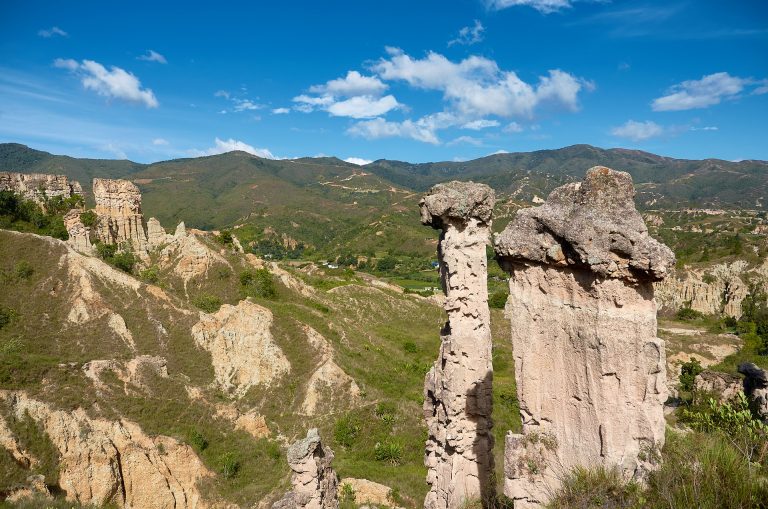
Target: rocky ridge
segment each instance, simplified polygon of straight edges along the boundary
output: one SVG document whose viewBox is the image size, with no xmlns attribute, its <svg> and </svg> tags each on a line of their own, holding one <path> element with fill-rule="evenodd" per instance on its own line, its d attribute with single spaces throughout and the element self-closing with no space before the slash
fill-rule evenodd
<svg viewBox="0 0 768 509">
<path fill-rule="evenodd" d="M 10 190 L 20 195 L 25 199 L 34 201 L 40 205 L 44 205 L 45 199 L 55 197 L 69 198 L 75 195 L 82 196 L 83 192 L 82 188 L 79 182 L 75 181 L 70 182 L 66 176 L 34 173 L 30 174 L 7 172 L 0 172 L 0 191 L 5 190 Z"/>
</svg>

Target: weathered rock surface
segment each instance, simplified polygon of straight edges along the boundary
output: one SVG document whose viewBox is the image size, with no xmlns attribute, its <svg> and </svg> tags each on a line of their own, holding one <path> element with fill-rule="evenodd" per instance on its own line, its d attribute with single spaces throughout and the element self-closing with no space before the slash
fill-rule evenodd
<svg viewBox="0 0 768 509">
<path fill-rule="evenodd" d="M 69 181 L 67 177 L 63 175 L 39 174 L 38 173 L 28 174 L 8 172 L 0 172 L 0 191 L 5 190 L 10 190 L 15 192 L 28 200 L 32 200 L 43 206 L 45 199 L 60 196 L 64 198 L 68 198 L 76 194 L 83 196 L 82 186 L 76 181 Z"/>
<path fill-rule="evenodd" d="M 115 244 L 128 243 L 136 250 L 145 250 L 147 245 L 147 236 L 144 228 L 141 207 L 141 195 L 137 186 L 129 181 L 119 179 L 115 180 L 95 178 L 93 182 L 93 191 L 96 204 L 95 211 L 98 217 L 96 234 L 98 239 L 107 244 Z"/>
<path fill-rule="evenodd" d="M 722 313 L 739 319 L 742 313 L 741 304 L 749 292 L 748 286 L 740 278 L 736 277 L 728 283 L 718 280 L 708 283 L 704 282 L 695 273 L 689 273 L 682 279 L 676 274 L 662 281 L 654 283 L 655 296 L 660 309 L 675 312 L 681 308 L 688 306 L 692 309 L 707 315 L 716 315 Z"/>
<path fill-rule="evenodd" d="M 490 316 L 487 301 L 487 269 L 486 246 L 490 238 L 491 218 L 495 200 L 494 191 L 484 184 L 453 182 L 434 186 L 420 203 L 422 223 L 442 230 L 438 250 L 440 275 L 446 298 L 444 308 L 448 315 L 448 321 L 441 332 L 441 344 L 438 358 L 426 377 L 424 411 L 429 433 L 426 446 L 425 463 L 428 468 L 427 482 L 431 487 L 424 504 L 427 509 L 455 509 L 473 500 L 486 500 L 494 494 L 493 470 L 492 399 L 492 378 Z"/>
<path fill-rule="evenodd" d="M 193 279 L 206 275 L 215 264 L 230 267 L 229 263 L 218 253 L 207 246 L 195 235 L 187 232 L 181 222 L 174 235 L 170 237 L 169 242 L 160 252 L 158 264 L 161 268 L 172 268 L 173 272 L 181 278 L 185 286 Z"/>
<path fill-rule="evenodd" d="M 544 206 L 519 211 L 517 216 L 496 239 L 496 251 L 504 268 L 510 273 L 510 293 L 505 312 L 510 322 L 523 433 L 506 435 L 504 493 L 515 501 L 516 507 L 537 507 L 548 502 L 548 496 L 557 490 L 564 475 L 576 466 L 616 468 L 626 477 L 642 478 L 654 465 L 647 462 L 649 452 L 663 446 L 665 426 L 663 404 L 667 397 L 664 342 L 656 337 L 657 324 L 652 282 L 662 279 L 674 264 L 672 251 L 648 236 L 647 230 L 634 205 L 634 190 L 629 174 L 597 166 L 589 170 L 583 183 L 563 186 L 552 192 Z"/>
<path fill-rule="evenodd" d="M 173 236 L 166 233 L 159 220 L 153 217 L 147 221 L 147 242 L 149 250 L 154 250 L 164 246 L 172 241 Z"/>
<path fill-rule="evenodd" d="M 192 329 L 192 334 L 197 344 L 209 351 L 212 358 L 216 383 L 225 390 L 232 391 L 240 397 L 251 387 L 257 385 L 269 386 L 274 380 L 290 371 L 290 364 L 282 351 L 274 341 L 270 328 L 273 320 L 271 311 L 248 300 L 242 300 L 235 306 L 225 304 L 214 314 L 200 313 L 201 319 Z"/>
<path fill-rule="evenodd" d="M 75 249 L 82 252 L 89 252 L 93 249 L 90 237 L 90 229 L 83 224 L 80 218 L 82 211 L 79 209 L 72 209 L 64 215 L 63 219 L 65 227 L 69 236 L 67 242 Z"/>
<path fill-rule="evenodd" d="M 743 382 L 742 378 L 735 375 L 713 371 L 705 370 L 695 377 L 694 384 L 694 390 L 700 394 L 712 394 L 719 402 L 723 403 L 732 400 L 738 393 L 743 391 Z"/>
<path fill-rule="evenodd" d="M 211 475 L 189 446 L 169 437 L 149 437 L 134 423 L 127 421 L 110 421 L 90 418 L 80 409 L 68 412 L 53 409 L 44 403 L 29 398 L 21 392 L 0 391 L 0 402 L 6 406 L 20 419 L 27 414 L 42 427 L 60 454 L 59 485 L 66 493 L 68 500 L 85 505 L 97 505 L 114 504 L 120 507 L 157 509 L 201 508 L 205 506 L 197 487 L 199 481 Z"/>
<path fill-rule="evenodd" d="M 369 504 L 376 506 L 387 507 L 394 507 L 395 505 L 392 495 L 392 488 L 366 479 L 344 478 L 339 483 L 339 488 L 338 493 L 340 497 L 343 493 L 346 485 L 354 492 L 354 503 L 358 505 Z"/>
<path fill-rule="evenodd" d="M 321 407 L 352 406 L 359 402 L 360 390 L 356 382 L 338 366 L 334 359 L 332 346 L 323 336 L 309 326 L 305 326 L 304 330 L 311 346 L 319 353 L 319 364 L 310 377 L 305 398 L 302 404 L 302 413 L 309 415 L 315 415 Z"/>
<path fill-rule="evenodd" d="M 745 376 L 744 382 L 744 391 L 750 403 L 750 407 L 755 414 L 768 425 L 768 370 L 762 369 L 752 363 L 745 362 L 738 365 L 738 372 Z"/>
<path fill-rule="evenodd" d="M 309 430 L 305 439 L 297 441 L 288 448 L 287 455 L 288 462 L 292 472 L 291 478 L 292 488 L 284 497 L 273 505 L 273 509 L 336 509 L 338 505 L 337 493 L 338 487 L 338 478 L 331 465 L 334 455 L 330 448 L 322 445 L 317 429 L 313 428 Z"/>
</svg>

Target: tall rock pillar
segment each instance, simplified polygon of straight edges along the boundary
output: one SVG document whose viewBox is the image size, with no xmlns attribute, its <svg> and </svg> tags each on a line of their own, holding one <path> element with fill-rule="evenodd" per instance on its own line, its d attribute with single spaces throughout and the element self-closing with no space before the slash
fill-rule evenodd
<svg viewBox="0 0 768 509">
<path fill-rule="evenodd" d="M 141 206 L 141 195 L 138 187 L 129 181 L 94 178 L 93 183 L 93 191 L 96 204 L 95 211 L 98 217 L 98 222 L 96 233 L 98 239 L 107 244 L 115 244 L 128 243 L 136 250 L 145 250 L 147 246 L 147 237 L 144 227 Z"/>
<path fill-rule="evenodd" d="M 438 359 L 426 376 L 424 410 L 429 432 L 425 455 L 430 490 L 425 501 L 426 509 L 456 509 L 468 501 L 480 499 L 487 504 L 494 495 L 493 469 L 492 400 L 492 350 L 487 288 L 487 267 L 486 246 L 490 238 L 491 220 L 495 198 L 493 190 L 485 185 L 468 182 L 452 182 L 434 186 L 420 203 L 422 223 L 442 230 L 438 250 L 440 276 L 446 299 L 445 304 L 448 320 L 441 332 L 441 344 Z"/>
<path fill-rule="evenodd" d="M 590 168 L 583 182 L 556 188 L 542 206 L 521 210 L 495 241 L 496 255 L 510 275 L 510 293 L 505 312 L 511 324 L 518 397 L 523 425 L 523 433 L 506 435 L 504 493 L 515 501 L 515 508 L 540 507 L 560 485 L 562 480 L 575 466 L 618 468 L 625 478 L 643 478 L 654 465 L 656 454 L 663 444 L 665 427 L 663 404 L 666 398 L 665 343 L 656 337 L 657 329 L 653 282 L 662 280 L 674 266 L 674 256 L 670 249 L 652 238 L 634 204 L 634 189 L 630 175 L 603 167 Z"/>
</svg>

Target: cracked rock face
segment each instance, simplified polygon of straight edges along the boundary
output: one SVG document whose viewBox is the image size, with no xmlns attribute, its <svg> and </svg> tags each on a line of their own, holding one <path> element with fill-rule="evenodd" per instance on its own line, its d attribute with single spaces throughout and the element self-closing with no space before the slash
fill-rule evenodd
<svg viewBox="0 0 768 509">
<path fill-rule="evenodd" d="M 749 401 L 751 410 L 764 422 L 768 424 L 768 370 L 761 369 L 756 364 L 745 362 L 738 365 L 738 372 L 745 376 L 744 383 L 744 391 Z"/>
<path fill-rule="evenodd" d="M 22 196 L 28 200 L 32 200 L 41 205 L 44 203 L 44 198 L 51 198 L 57 196 L 68 198 L 75 194 L 83 195 L 82 186 L 76 181 L 69 181 L 67 177 L 63 175 L 39 174 L 35 173 L 31 174 L 27 174 L 7 172 L 0 172 L 0 190 L 11 190 Z"/>
<path fill-rule="evenodd" d="M 273 505 L 273 509 L 335 509 L 339 506 L 337 497 L 338 485 L 338 478 L 331 465 L 334 455 L 330 448 L 322 444 L 317 428 L 309 429 L 307 437 L 294 443 L 288 448 L 287 457 L 292 473 L 291 477 L 292 489 Z"/>
<path fill-rule="evenodd" d="M 493 472 L 492 398 L 492 374 L 490 320 L 487 298 L 487 270 L 486 247 L 490 237 L 491 218 L 495 197 L 492 189 L 485 185 L 468 182 L 452 182 L 434 186 L 420 203 L 422 223 L 442 230 L 438 251 L 440 274 L 446 298 L 444 306 L 449 318 L 441 332 L 441 345 L 438 359 L 426 377 L 424 410 L 429 432 L 425 455 L 430 490 L 425 501 L 425 509 L 458 508 L 473 500 L 486 500 L 494 494 Z"/>
<path fill-rule="evenodd" d="M 141 207 L 141 195 L 137 186 L 128 181 L 119 179 L 115 180 L 95 178 L 93 182 L 93 191 L 96 204 L 95 210 L 99 219 L 96 232 L 98 239 L 107 244 L 115 244 L 128 243 L 138 250 L 145 250 L 147 245 L 147 236 L 144 228 Z"/>
<path fill-rule="evenodd" d="M 510 273 L 510 295 L 505 310 L 511 325 L 518 395 L 524 432 L 506 436 L 504 492 L 515 501 L 515 507 L 538 507 L 548 502 L 548 496 L 558 490 L 562 478 L 576 466 L 616 468 L 627 478 L 642 479 L 653 466 L 652 460 L 664 441 L 663 403 L 667 398 L 664 342 L 656 337 L 657 329 L 653 282 L 662 279 L 674 264 L 673 252 L 650 237 L 634 205 L 634 191 L 630 175 L 601 167 L 590 168 L 583 183 L 566 185 L 554 190 L 543 206 L 521 210 L 494 243 L 501 265 Z"/>
</svg>

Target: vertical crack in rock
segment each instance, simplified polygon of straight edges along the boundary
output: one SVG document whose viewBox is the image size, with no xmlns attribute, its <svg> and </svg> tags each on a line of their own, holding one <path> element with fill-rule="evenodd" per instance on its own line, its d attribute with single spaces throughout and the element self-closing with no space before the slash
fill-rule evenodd
<svg viewBox="0 0 768 509">
<path fill-rule="evenodd" d="M 338 485 L 338 478 L 331 465 L 334 455 L 330 448 L 322 444 L 317 428 L 309 429 L 307 437 L 294 443 L 288 448 L 287 459 L 292 472 L 291 478 L 292 490 L 288 492 L 271 507 L 274 509 L 337 509 L 339 505 L 337 497 Z"/>
<path fill-rule="evenodd" d="M 749 401 L 751 410 L 765 423 L 768 424 L 768 370 L 761 369 L 755 364 L 748 362 L 744 362 L 738 365 L 738 372 L 745 376 L 743 384 L 744 388 L 744 392 Z"/>
<path fill-rule="evenodd" d="M 522 434 L 509 433 L 506 438 L 504 492 L 520 508 L 543 506 L 559 487 L 564 476 L 576 466 L 618 468 L 625 478 L 642 479 L 654 465 L 655 452 L 663 446 L 665 425 L 662 407 L 666 397 L 665 343 L 656 337 L 657 329 L 653 282 L 662 280 L 675 264 L 672 250 L 651 238 L 634 204 L 634 189 L 630 174 L 596 166 L 587 171 L 585 181 L 556 188 L 541 207 L 523 209 L 495 240 L 496 255 L 510 276 L 510 293 L 505 312 L 511 323 L 517 389 L 523 423 Z"/>
<path fill-rule="evenodd" d="M 425 463 L 428 468 L 427 483 L 431 486 L 425 501 L 426 509 L 455 509 L 478 499 L 486 506 L 494 497 L 493 469 L 492 400 L 492 351 L 487 289 L 487 267 L 486 246 L 490 238 L 491 221 L 495 198 L 493 190 L 486 185 L 467 182 L 452 182 L 434 186 L 420 203 L 422 223 L 442 230 L 438 249 L 439 267 L 442 285 L 446 296 L 444 307 L 449 318 L 442 330 L 439 357 L 426 377 L 424 411 L 429 433 L 426 445 Z"/>
</svg>

